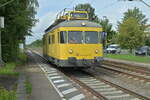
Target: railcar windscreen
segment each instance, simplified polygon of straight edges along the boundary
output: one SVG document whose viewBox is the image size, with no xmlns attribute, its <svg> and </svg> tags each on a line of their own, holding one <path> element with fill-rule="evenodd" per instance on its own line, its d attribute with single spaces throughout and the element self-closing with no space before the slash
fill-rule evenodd
<svg viewBox="0 0 150 100">
<path fill-rule="evenodd" d="M 85 43 L 90 44 L 97 44 L 98 42 L 98 32 L 90 31 L 86 31 L 85 34 Z"/>
<path fill-rule="evenodd" d="M 68 31 L 68 43 L 73 44 L 79 44 L 83 43 L 83 34 L 82 33 L 84 32 L 80 31 Z"/>
</svg>

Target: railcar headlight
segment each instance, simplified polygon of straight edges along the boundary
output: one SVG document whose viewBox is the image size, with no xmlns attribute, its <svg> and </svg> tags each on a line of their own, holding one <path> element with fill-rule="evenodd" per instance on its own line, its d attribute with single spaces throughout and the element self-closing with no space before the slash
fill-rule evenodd
<svg viewBox="0 0 150 100">
<path fill-rule="evenodd" d="M 86 23 L 82 22 L 81 24 L 82 26 L 86 26 Z"/>
<path fill-rule="evenodd" d="M 73 50 L 71 49 L 69 49 L 69 53 L 72 54 L 73 52 Z"/>
<path fill-rule="evenodd" d="M 99 51 L 96 49 L 95 52 L 97 55 Z"/>
</svg>

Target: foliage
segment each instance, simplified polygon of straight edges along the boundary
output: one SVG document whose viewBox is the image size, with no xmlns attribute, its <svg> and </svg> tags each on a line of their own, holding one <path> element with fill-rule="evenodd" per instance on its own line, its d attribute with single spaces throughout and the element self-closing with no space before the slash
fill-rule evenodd
<svg viewBox="0 0 150 100">
<path fill-rule="evenodd" d="M 19 73 L 14 71 L 16 67 L 16 64 L 14 63 L 8 63 L 4 66 L 6 67 L 0 68 L 0 75 L 16 75 L 14 76 L 19 75 Z"/>
<path fill-rule="evenodd" d="M 32 47 L 42 47 L 42 40 L 37 40 L 33 42 L 29 45 L 27 46 Z"/>
<path fill-rule="evenodd" d="M 26 93 L 29 94 L 31 94 L 32 90 L 32 85 L 28 80 L 25 84 L 26 89 Z"/>
<path fill-rule="evenodd" d="M 0 100 L 16 100 L 16 92 L 14 91 L 8 91 L 5 89 L 0 89 Z"/>
<path fill-rule="evenodd" d="M 97 15 L 95 15 L 95 8 L 94 8 L 88 3 L 84 3 L 86 4 L 78 4 L 75 8 L 75 10 L 83 10 L 88 12 L 89 20 L 97 22 L 99 22 L 99 19 Z"/>
<path fill-rule="evenodd" d="M 84 10 L 89 12 L 89 20 L 93 21 L 100 24 L 102 27 L 104 32 L 107 32 L 107 41 L 110 42 L 111 42 L 111 40 L 113 36 L 114 34 L 115 36 L 116 32 L 112 30 L 112 24 L 108 22 L 110 21 L 107 19 L 107 18 L 103 20 L 100 20 L 96 14 L 95 13 L 95 8 L 93 8 L 90 4 L 86 3 L 88 4 L 78 4 L 75 8 L 75 10 Z"/>
<path fill-rule="evenodd" d="M 148 17 L 147 19 L 146 16 L 141 12 L 143 11 L 138 10 L 140 9 L 135 7 L 134 9 L 128 9 L 128 11 L 124 13 L 123 21 L 127 20 L 128 18 L 132 17 L 136 19 L 140 26 L 140 30 L 144 32 L 146 28 L 146 25 L 148 21 Z M 149 40 L 149 38 L 146 38 L 144 35 L 144 41 L 145 39 L 144 43 L 145 41 L 146 45 L 150 45 Z M 119 22 L 119 26 L 121 23 L 122 22 Z M 146 33 L 145 32 L 145 34 L 146 34 Z"/>
<path fill-rule="evenodd" d="M 19 65 L 24 65 L 27 61 L 27 55 L 22 51 L 21 50 L 18 56 L 18 61 L 16 62 L 18 66 Z"/>
<path fill-rule="evenodd" d="M 150 46 L 150 28 L 148 29 L 147 27 L 145 34 L 144 38 L 145 36 L 145 45 Z"/>
<path fill-rule="evenodd" d="M 140 62 L 145 63 L 149 63 L 150 61 L 149 57 L 139 56 L 135 56 L 131 54 L 107 54 L 106 57 L 109 58 L 118 59 L 130 61 Z"/>
<path fill-rule="evenodd" d="M 146 18 L 146 16 L 141 12 L 143 11 L 138 10 L 140 9 L 135 7 L 134 9 L 128 9 L 128 11 L 124 13 L 124 17 L 123 20 L 126 20 L 131 17 L 135 18 L 141 26 L 141 29 L 144 31 L 146 27 L 145 27 L 148 20 L 148 18 Z"/>
<path fill-rule="evenodd" d="M 101 22 L 99 22 L 102 27 L 103 31 L 107 33 L 107 41 L 108 43 L 112 42 L 112 40 L 113 36 L 117 33 L 116 32 L 112 30 L 112 24 L 108 22 L 110 21 L 106 18 L 102 20 L 99 21 Z"/>
<path fill-rule="evenodd" d="M 118 39 L 119 35 L 116 31 L 115 34 L 112 35 L 111 44 L 118 44 Z"/>
<path fill-rule="evenodd" d="M 146 46 L 150 46 L 150 37 L 146 38 L 145 39 L 145 44 Z M 150 35 L 149 34 L 149 36 L 150 36 Z"/>
<path fill-rule="evenodd" d="M 133 48 L 134 49 L 143 45 L 144 43 L 144 38 L 143 40 L 144 36 L 144 32 L 141 30 L 140 25 L 136 19 L 132 17 L 129 18 L 125 20 L 120 24 L 118 28 L 120 34 L 119 35 L 119 36 L 118 40 L 122 48 L 130 49 L 131 52 Z"/>
<path fill-rule="evenodd" d="M 37 0 L 14 0 L 12 3 L 5 6 L 1 8 L 0 9 L 0 16 L 4 16 L 5 18 L 5 27 L 2 31 L 2 54 L 3 59 L 5 62 L 10 61 L 15 61 L 17 58 L 18 53 L 19 55 L 19 44 L 25 42 L 25 37 L 26 35 L 30 35 L 31 33 L 32 26 L 34 26 L 37 20 L 35 19 L 36 9 L 38 7 L 38 3 Z M 0 5 L 9 1 L 10 0 L 0 0 Z"/>
</svg>

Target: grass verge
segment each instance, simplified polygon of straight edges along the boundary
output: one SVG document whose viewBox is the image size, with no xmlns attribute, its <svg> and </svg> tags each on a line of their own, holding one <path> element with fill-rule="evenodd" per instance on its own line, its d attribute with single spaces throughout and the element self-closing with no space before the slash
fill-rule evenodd
<svg viewBox="0 0 150 100">
<path fill-rule="evenodd" d="M 7 63 L 4 67 L 0 68 L 0 75 L 11 75 L 18 76 L 19 74 L 19 73 L 15 71 L 16 65 L 15 63 Z"/>
<path fill-rule="evenodd" d="M 18 66 L 19 65 L 25 65 L 27 61 L 27 55 L 22 51 L 21 50 L 18 56 L 18 61 L 16 62 Z"/>
<path fill-rule="evenodd" d="M 0 89 L 0 100 L 16 100 L 16 91 L 9 91 L 5 89 Z"/>
<path fill-rule="evenodd" d="M 0 68 L 0 75 L 1 77 L 5 76 L 4 77 L 2 80 L 1 78 L 0 89 L 0 100 L 14 100 L 18 99 L 16 97 L 16 88 L 14 88 L 10 90 L 9 90 L 4 86 L 6 85 L 7 87 L 11 87 L 9 83 L 10 83 L 15 86 L 16 85 L 19 74 L 20 73 L 16 71 L 16 66 L 20 66 L 25 65 L 25 64 L 27 61 L 27 57 L 24 52 L 20 52 L 18 56 L 18 58 L 17 62 L 14 62 L 6 63 L 5 66 Z M 27 90 L 30 94 L 31 88 L 30 90 L 30 85 L 31 84 L 27 83 L 27 88 L 28 88 Z M 16 77 L 16 79 L 14 83 L 11 82 L 13 82 L 12 77 Z M 5 80 L 4 82 L 5 78 L 8 80 L 7 83 Z M 1 87 L 2 85 L 2 89 Z"/>
<path fill-rule="evenodd" d="M 106 56 L 104 57 L 110 58 L 123 60 L 132 61 L 144 63 L 150 63 L 150 57 L 140 56 L 135 56 L 131 54 L 106 54 Z"/>
</svg>

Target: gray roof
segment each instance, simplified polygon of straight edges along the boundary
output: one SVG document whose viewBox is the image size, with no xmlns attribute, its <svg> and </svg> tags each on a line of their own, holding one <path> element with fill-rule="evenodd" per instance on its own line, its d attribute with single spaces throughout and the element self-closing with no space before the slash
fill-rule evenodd
<svg viewBox="0 0 150 100">
<path fill-rule="evenodd" d="M 93 22 L 86 20 L 73 20 L 71 21 L 66 21 L 62 22 L 51 28 L 50 29 L 51 25 L 48 29 L 46 29 L 45 33 L 46 31 L 46 33 L 51 31 L 57 28 L 62 27 L 102 27 L 100 25 L 94 22 Z M 85 26 L 82 25 L 82 23 L 85 23 Z"/>
</svg>

